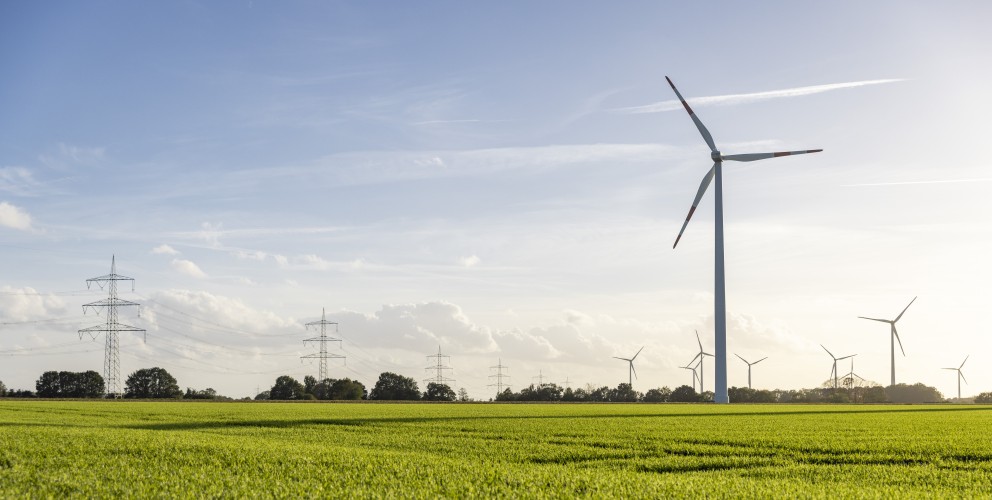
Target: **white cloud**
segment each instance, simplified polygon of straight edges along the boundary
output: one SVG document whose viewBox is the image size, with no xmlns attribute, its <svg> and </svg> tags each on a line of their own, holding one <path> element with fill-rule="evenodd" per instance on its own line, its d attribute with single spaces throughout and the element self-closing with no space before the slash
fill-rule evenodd
<svg viewBox="0 0 992 500">
<path fill-rule="evenodd" d="M 482 261 L 478 256 L 473 254 L 473 255 L 467 257 L 463 257 L 459 259 L 459 265 L 469 268 L 477 265 Z"/>
<path fill-rule="evenodd" d="M 151 254 L 177 255 L 181 253 L 170 246 L 166 244 L 163 244 L 159 246 L 152 249 Z"/>
<path fill-rule="evenodd" d="M 31 230 L 31 216 L 23 209 L 5 202 L 0 202 L 0 226 L 8 227 L 26 231 Z"/>
<path fill-rule="evenodd" d="M 152 294 L 148 307 L 162 315 L 175 316 L 175 311 L 180 311 L 191 316 L 181 316 L 188 321 L 189 317 L 208 319 L 213 325 L 203 324 L 202 328 L 215 329 L 215 325 L 223 325 L 230 328 L 241 328 L 255 332 L 264 332 L 272 330 L 298 329 L 299 323 L 291 318 L 283 318 L 272 312 L 253 308 L 236 298 L 217 295 L 202 291 L 178 290 L 168 290 Z M 152 316 L 149 321 L 153 324 L 159 322 Z M 199 323 L 195 321 L 191 324 L 195 329 Z"/>
<path fill-rule="evenodd" d="M 198 279 L 206 278 L 207 274 L 200 269 L 195 263 L 189 260 L 181 259 L 174 259 L 172 262 L 172 267 L 179 272 Z"/>
<path fill-rule="evenodd" d="M 28 169 L 21 167 L 2 167 L 0 170 L 0 191 L 3 191 L 20 196 L 31 196 L 37 194 L 39 183 L 34 179 L 32 174 Z"/>
<path fill-rule="evenodd" d="M 687 102 L 694 107 L 719 106 L 725 106 L 751 103 L 766 100 L 811 95 L 835 90 L 905 81 L 901 79 L 880 79 L 863 81 L 828 84 L 752 93 L 686 98 Z M 614 111 L 629 114 L 654 113 L 683 109 L 680 100 L 674 99 L 645 105 L 615 109 Z"/>
<path fill-rule="evenodd" d="M 29 321 L 39 319 L 49 319 L 54 316 L 66 314 L 65 303 L 56 295 L 40 293 L 32 287 L 17 288 L 6 285 L 0 288 L 0 317 L 7 321 Z"/>
</svg>

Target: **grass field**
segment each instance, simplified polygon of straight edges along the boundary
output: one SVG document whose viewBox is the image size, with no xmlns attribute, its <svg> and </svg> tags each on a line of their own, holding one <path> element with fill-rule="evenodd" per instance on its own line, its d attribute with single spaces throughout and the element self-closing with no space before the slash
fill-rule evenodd
<svg viewBox="0 0 992 500">
<path fill-rule="evenodd" d="M 617 404 L 321 404 L 74 401 L 70 402 L 0 400 L 0 497 L 70 496 L 371 497 L 458 497 L 475 496 L 554 497 L 594 496 L 599 497 L 817 497 L 992 496 L 992 406 L 745 406 Z"/>
</svg>

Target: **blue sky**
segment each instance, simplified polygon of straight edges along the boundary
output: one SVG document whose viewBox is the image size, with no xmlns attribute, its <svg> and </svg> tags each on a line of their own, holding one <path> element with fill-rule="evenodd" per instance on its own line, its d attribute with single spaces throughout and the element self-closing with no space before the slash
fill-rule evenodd
<svg viewBox="0 0 992 500">
<path fill-rule="evenodd" d="M 451 358 L 456 385 L 485 398 L 490 366 L 502 357 L 518 389 L 541 371 L 555 381 L 612 386 L 626 378 L 626 366 L 609 356 L 627 356 L 643 345 L 635 388 L 684 385 L 697 328 L 712 347 L 712 192 L 705 197 L 676 252 L 670 248 L 709 160 L 705 145 L 663 79 L 670 75 L 726 152 L 824 148 L 823 154 L 726 167 L 729 352 L 769 360 L 754 368 L 756 386 L 808 388 L 826 379 L 831 363 L 817 344 L 858 356 L 855 371 L 874 381 L 888 381 L 888 342 L 886 328 L 856 316 L 894 316 L 916 295 L 921 296 L 899 324 L 908 356 L 896 359 L 899 381 L 924 382 L 951 394 L 956 380 L 942 366 L 955 366 L 970 352 L 967 393 L 992 390 L 992 368 L 981 359 L 990 346 L 981 329 L 987 293 L 992 177 L 981 149 L 990 129 L 989 6 L 983 3 L 863 2 L 817 5 L 780 2 L 706 4 L 561 2 L 480 4 L 433 2 L 407 6 L 320 2 L 12 4 L 0 5 L 0 267 L 0 381 L 28 389 L 45 369 L 98 369 L 102 366 L 102 340 L 79 342 L 75 331 L 101 319 L 82 315 L 80 305 L 100 298 L 83 281 L 107 273 L 111 254 L 138 286 L 130 298 L 146 305 L 126 320 L 149 329 L 148 343 L 129 336 L 122 340 L 122 372 L 163 365 L 184 385 L 246 396 L 284 372 L 301 378 L 317 369 L 295 358 L 311 353 L 302 326 L 325 309 L 338 322 L 348 365 L 331 365 L 332 376 L 357 378 L 370 386 L 385 369 L 420 379 L 438 343 Z M 745 384 L 747 369 L 730 358 L 730 385 Z"/>
</svg>

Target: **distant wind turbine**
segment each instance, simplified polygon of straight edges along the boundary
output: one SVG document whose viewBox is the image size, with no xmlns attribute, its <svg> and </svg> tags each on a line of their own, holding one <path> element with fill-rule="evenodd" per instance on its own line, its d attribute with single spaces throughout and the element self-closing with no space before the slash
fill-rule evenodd
<svg viewBox="0 0 992 500">
<path fill-rule="evenodd" d="M 707 353 L 704 351 L 698 332 L 696 330 L 697 342 L 699 346 L 699 351 L 694 358 L 690 361 L 690 365 L 698 359 L 699 360 L 698 364 L 699 372 L 700 389 L 699 392 L 701 393 L 705 390 L 703 381 L 704 367 L 703 361 L 705 356 L 713 357 L 713 354 Z"/>
<path fill-rule="evenodd" d="M 971 355 L 965 357 L 965 359 L 958 368 L 942 368 L 948 370 L 956 370 L 958 377 L 957 376 L 958 396 L 958 401 L 962 400 L 961 399 L 961 380 L 963 380 L 967 383 L 966 379 L 964 378 L 962 370 L 963 366 L 966 362 Z"/>
<path fill-rule="evenodd" d="M 906 307 L 894 320 L 878 319 L 877 318 L 859 317 L 861 319 L 876 321 L 890 324 L 890 328 L 891 336 L 890 340 L 891 344 L 891 381 L 890 385 L 894 386 L 896 384 L 895 365 L 895 352 L 894 350 L 895 344 L 898 340 L 899 345 L 904 357 L 905 357 L 905 352 L 902 345 L 896 328 L 896 324 L 906 311 L 918 297 L 914 297 Z"/>
<path fill-rule="evenodd" d="M 837 362 L 844 359 L 851 358 L 857 354 L 845 356 L 839 358 L 835 356 L 821 344 L 821 347 L 830 355 L 833 360 L 831 375 L 834 380 L 834 389 L 838 389 L 838 377 Z"/>
<path fill-rule="evenodd" d="M 699 365 L 694 366 L 683 366 L 679 368 L 690 370 L 692 371 L 693 377 L 692 385 L 694 392 L 696 389 L 696 382 L 699 377 L 698 376 L 697 372 L 697 368 Z"/>
<path fill-rule="evenodd" d="M 745 359 L 739 355 L 735 354 L 736 356 L 748 365 L 748 388 L 751 389 L 751 367 L 756 364 L 768 358 L 766 357 L 758 360 L 754 362 L 749 362 Z"/>
<path fill-rule="evenodd" d="M 716 365 L 715 372 L 716 378 L 714 400 L 718 403 L 728 403 L 726 331 L 726 314 L 724 260 L 723 196 L 722 179 L 722 162 L 726 160 L 747 162 L 785 156 L 821 152 L 821 149 L 779 152 L 724 155 L 718 150 L 710 133 L 683 98 L 671 80 L 666 76 L 668 82 L 688 113 L 710 150 L 713 165 L 703 178 L 685 221 L 673 246 L 677 245 L 691 217 L 699 204 L 711 181 L 715 178 L 715 276 L 714 307 Z"/>
<path fill-rule="evenodd" d="M 643 349 L 643 345 L 632 358 L 623 358 L 614 356 L 615 359 L 623 360 L 628 362 L 629 366 L 629 384 L 632 388 L 632 379 L 636 377 L 636 371 L 634 368 L 633 362 L 639 354 Z"/>
</svg>

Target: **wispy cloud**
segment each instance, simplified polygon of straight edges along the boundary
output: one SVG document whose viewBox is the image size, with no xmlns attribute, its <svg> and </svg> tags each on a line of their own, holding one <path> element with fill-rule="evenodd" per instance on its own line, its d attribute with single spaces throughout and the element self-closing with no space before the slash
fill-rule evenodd
<svg viewBox="0 0 992 500">
<path fill-rule="evenodd" d="M 163 244 L 159 246 L 152 249 L 151 252 L 153 254 L 178 255 L 180 252 L 176 250 L 167 244 Z"/>
<path fill-rule="evenodd" d="M 752 93 L 687 98 L 687 102 L 694 107 L 719 106 L 726 106 L 751 103 L 765 100 L 803 96 L 843 89 L 854 88 L 865 86 L 901 82 L 905 79 L 880 79 L 819 85 Z M 640 106 L 627 107 L 614 109 L 615 112 L 627 114 L 656 113 L 677 110 L 683 108 L 679 100 L 673 99 Z"/>
<path fill-rule="evenodd" d="M 935 184 L 977 183 L 988 182 L 992 182 L 992 178 L 967 178 L 965 179 L 955 179 L 933 180 L 909 181 L 881 182 L 877 183 L 864 183 L 844 185 L 841 187 L 863 187 L 886 186 L 922 185 Z"/>
</svg>

